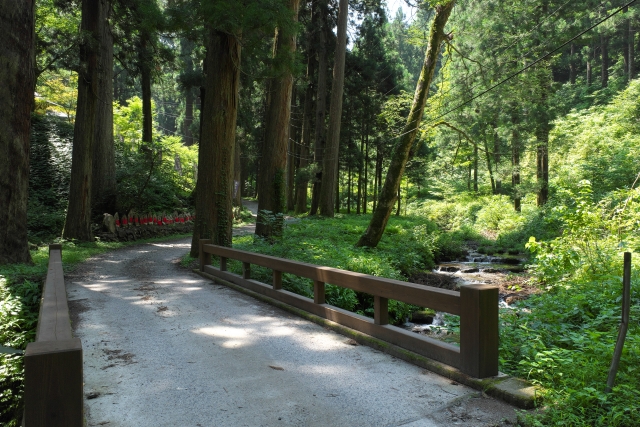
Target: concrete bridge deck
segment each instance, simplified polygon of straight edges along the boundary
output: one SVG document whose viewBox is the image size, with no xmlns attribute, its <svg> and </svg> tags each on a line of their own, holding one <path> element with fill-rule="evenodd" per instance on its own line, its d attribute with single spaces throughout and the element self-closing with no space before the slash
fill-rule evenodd
<svg viewBox="0 0 640 427">
<path fill-rule="evenodd" d="M 189 248 L 189 239 L 163 243 L 144 244 L 104 254 L 88 261 L 66 278 L 75 335 L 82 340 L 84 352 L 85 409 L 88 426 L 425 426 L 490 426 L 511 425 L 516 416 L 514 408 L 467 387 L 365 346 L 361 346 L 343 336 L 224 286 L 215 284 L 178 266 L 177 261 Z"/>
</svg>

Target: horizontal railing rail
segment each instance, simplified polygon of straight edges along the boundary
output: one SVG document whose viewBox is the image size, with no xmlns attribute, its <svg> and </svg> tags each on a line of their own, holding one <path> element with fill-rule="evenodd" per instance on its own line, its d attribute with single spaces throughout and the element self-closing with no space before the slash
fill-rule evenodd
<svg viewBox="0 0 640 427">
<path fill-rule="evenodd" d="M 82 427 L 84 422 L 83 417 L 83 382 L 82 347 L 80 339 L 73 338 L 62 266 L 61 244 L 51 244 L 49 248 L 49 262 L 47 275 L 43 290 L 35 342 L 29 343 L 26 348 L 24 361 L 25 377 L 25 406 L 23 426 L 28 427 L 51 426 Z"/>
<path fill-rule="evenodd" d="M 482 378 L 498 375 L 498 288 L 490 285 L 462 285 L 460 292 L 425 286 L 343 270 L 284 259 L 210 244 L 210 240 L 200 239 L 200 270 L 203 272 L 296 307 L 430 358 L 452 366 L 473 377 Z M 389 324 L 388 299 L 396 300 L 460 316 L 460 347 L 422 335 L 416 334 Z M 326 304 L 325 297 L 325 284 L 330 284 L 374 295 L 374 315 L 373 319 Z M 282 273 L 291 274 L 313 280 L 314 286 L 314 300 L 282 289 Z M 251 264 L 271 269 L 274 274 L 270 285 L 251 279 Z M 241 276 L 227 271 L 227 259 L 239 260 L 243 264 Z M 220 268 L 211 265 L 212 254 L 220 258 Z"/>
</svg>

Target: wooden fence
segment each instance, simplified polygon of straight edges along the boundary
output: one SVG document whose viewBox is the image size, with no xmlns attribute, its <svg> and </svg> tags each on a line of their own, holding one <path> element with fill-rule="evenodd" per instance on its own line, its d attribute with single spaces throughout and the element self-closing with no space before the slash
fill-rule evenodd
<svg viewBox="0 0 640 427">
<path fill-rule="evenodd" d="M 293 261 L 210 244 L 210 240 L 202 239 L 200 243 L 200 270 L 214 276 L 367 334 L 427 357 L 450 365 L 475 378 L 484 378 L 498 375 L 498 287 L 486 285 L 472 285 L 462 286 L 459 292 L 424 286 L 327 267 Z M 388 299 L 396 300 L 460 316 L 460 347 L 408 331 L 388 324 Z M 327 283 L 374 295 L 374 319 L 353 313 L 325 303 L 325 287 Z M 314 299 L 307 298 L 282 289 L 282 278 L 283 272 L 310 279 L 314 282 Z M 251 264 L 269 268 L 273 271 L 273 279 L 270 285 L 251 279 Z M 239 260 L 243 263 L 242 276 L 227 271 L 227 259 Z M 220 258 L 220 268 L 210 265 L 212 254 Z"/>
<path fill-rule="evenodd" d="M 28 427 L 50 426 L 48 427 L 83 427 L 83 381 L 82 348 L 80 339 L 72 337 L 72 333 L 61 259 L 61 245 L 55 244 L 49 246 L 49 263 L 47 276 L 43 291 L 37 327 L 36 341 L 27 345 L 24 361 L 25 375 L 25 407 L 23 426 Z"/>
</svg>

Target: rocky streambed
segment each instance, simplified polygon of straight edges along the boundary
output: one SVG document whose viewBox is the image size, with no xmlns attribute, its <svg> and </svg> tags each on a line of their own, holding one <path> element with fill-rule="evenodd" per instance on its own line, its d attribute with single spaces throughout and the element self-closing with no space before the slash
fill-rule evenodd
<svg viewBox="0 0 640 427">
<path fill-rule="evenodd" d="M 409 282 L 451 290 L 459 290 L 461 286 L 473 284 L 491 284 L 499 287 L 499 306 L 508 308 L 516 301 L 528 298 L 537 289 L 527 283 L 529 278 L 525 268 L 526 257 L 522 255 L 490 255 L 482 254 L 474 250 L 469 250 L 465 256 L 460 259 L 440 263 L 431 271 L 420 272 L 413 275 L 409 278 Z M 429 310 L 414 313 L 411 318 L 407 320 L 403 326 L 407 330 L 440 338 L 446 341 L 457 341 L 455 334 L 451 334 L 446 314 Z"/>
</svg>

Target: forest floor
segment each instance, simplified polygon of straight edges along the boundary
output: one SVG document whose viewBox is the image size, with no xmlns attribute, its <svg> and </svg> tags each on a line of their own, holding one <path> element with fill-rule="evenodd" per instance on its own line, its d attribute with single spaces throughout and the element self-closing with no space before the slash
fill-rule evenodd
<svg viewBox="0 0 640 427">
<path fill-rule="evenodd" d="M 365 346 L 360 346 L 345 337 L 221 285 L 214 284 L 181 267 L 178 261 L 190 247 L 189 238 L 160 243 L 149 243 L 125 248 L 97 256 L 82 264 L 66 278 L 75 335 L 82 339 L 84 352 L 85 402 L 87 425 L 128 426 L 218 425 L 249 426 L 344 426 L 492 426 L 511 425 L 517 416 L 514 408 L 467 387 Z"/>
</svg>

